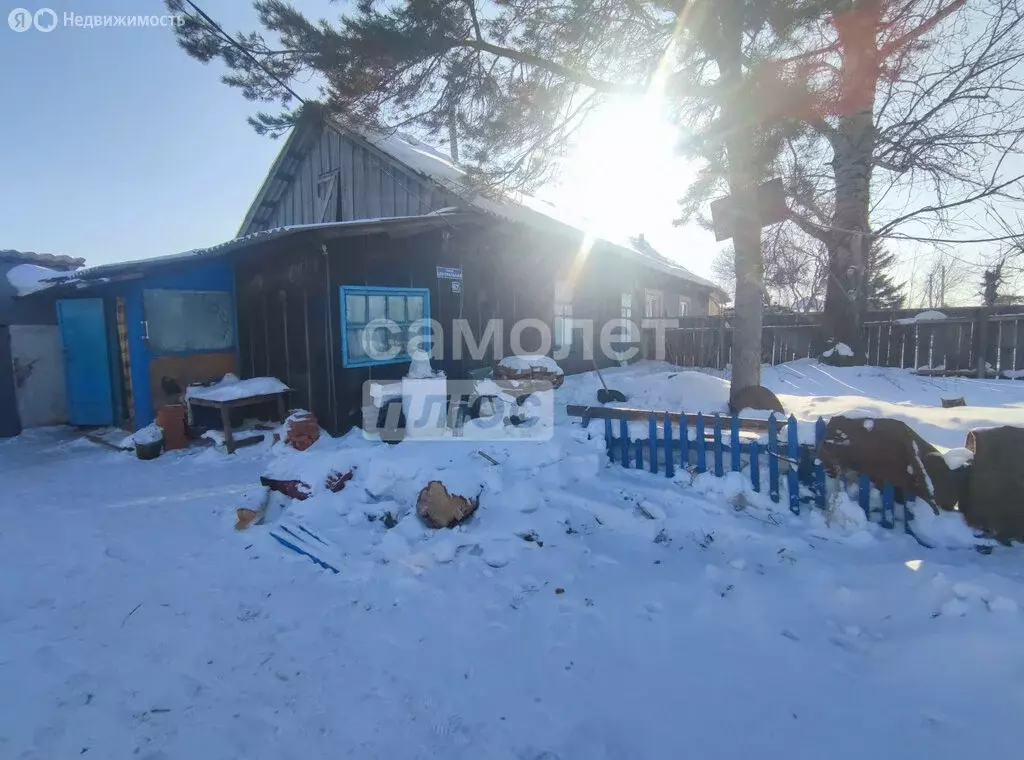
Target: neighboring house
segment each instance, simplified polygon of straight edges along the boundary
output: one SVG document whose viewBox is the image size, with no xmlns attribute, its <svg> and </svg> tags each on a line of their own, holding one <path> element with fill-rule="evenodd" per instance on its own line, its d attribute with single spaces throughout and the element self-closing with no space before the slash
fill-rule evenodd
<svg viewBox="0 0 1024 760">
<path fill-rule="evenodd" d="M 42 276 L 55 276 L 82 266 L 83 260 L 65 256 L 0 249 L 0 437 L 16 435 L 24 428 L 64 423 L 67 419 L 63 364 L 53 302 L 23 300 L 19 295 L 29 292 Z"/>
</svg>

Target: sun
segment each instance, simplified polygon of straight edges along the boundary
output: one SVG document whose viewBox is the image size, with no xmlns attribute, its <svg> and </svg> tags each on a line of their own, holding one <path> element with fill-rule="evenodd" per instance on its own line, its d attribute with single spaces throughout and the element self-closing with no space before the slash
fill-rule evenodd
<svg viewBox="0 0 1024 760">
<path fill-rule="evenodd" d="M 657 99 L 649 97 L 620 97 L 606 103 L 590 115 L 580 129 L 574 146 L 570 149 L 551 199 L 558 205 L 594 223 L 598 231 L 624 236 L 668 228 L 677 214 L 677 201 L 693 177 L 693 169 L 686 160 L 677 155 L 678 130 L 665 119 Z"/>
</svg>

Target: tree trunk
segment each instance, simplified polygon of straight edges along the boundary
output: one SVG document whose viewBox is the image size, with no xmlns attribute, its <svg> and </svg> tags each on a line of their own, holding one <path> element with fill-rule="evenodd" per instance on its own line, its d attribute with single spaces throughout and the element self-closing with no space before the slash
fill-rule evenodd
<svg viewBox="0 0 1024 760">
<path fill-rule="evenodd" d="M 736 210 L 733 237 L 735 256 L 736 286 L 732 344 L 731 400 L 735 400 L 737 391 L 749 386 L 760 386 L 761 342 L 764 301 L 763 271 L 764 267 L 761 246 L 761 228 L 756 199 L 757 174 L 754 166 L 752 150 L 754 125 L 742 102 L 734 98 L 722 106 L 722 121 L 730 132 L 725 142 L 727 157 L 729 189 Z M 720 1 L 717 6 L 722 35 L 716 57 L 724 91 L 736 93 L 742 91 L 743 68 L 742 47 L 743 36 L 741 3 Z"/>
<path fill-rule="evenodd" d="M 881 14 L 881 0 L 856 0 L 852 8 L 834 19 L 840 43 L 842 60 L 838 126 L 830 138 L 836 189 L 836 200 L 828 244 L 829 268 L 825 307 L 822 320 L 822 336 L 827 344 L 845 343 L 852 351 L 853 356 L 844 356 L 844 363 L 864 363 L 863 316 L 866 309 L 866 263 L 871 242 L 869 221 L 871 180 L 876 140 L 874 121 L 874 99 L 880 72 L 878 60 L 877 35 Z"/>
<path fill-rule="evenodd" d="M 761 382 L 761 352 L 764 300 L 764 265 L 761 247 L 761 229 L 756 207 L 756 182 L 751 170 L 751 161 L 748 148 L 749 142 L 740 138 L 728 141 L 729 182 L 732 198 L 739 208 L 733 233 L 735 256 L 736 287 L 733 326 L 731 395 L 734 400 L 737 391 L 750 386 L 759 386 Z"/>
<path fill-rule="evenodd" d="M 836 181 L 836 201 L 828 243 L 829 265 L 825 306 L 822 322 L 823 336 L 827 344 L 844 343 L 853 351 L 853 357 L 846 357 L 849 363 L 864 363 L 863 322 L 867 296 L 866 288 L 867 260 L 871 241 L 869 220 L 870 186 L 875 140 L 874 135 L 873 114 L 869 109 L 843 118 L 833 139 L 834 150 L 833 165 Z"/>
</svg>

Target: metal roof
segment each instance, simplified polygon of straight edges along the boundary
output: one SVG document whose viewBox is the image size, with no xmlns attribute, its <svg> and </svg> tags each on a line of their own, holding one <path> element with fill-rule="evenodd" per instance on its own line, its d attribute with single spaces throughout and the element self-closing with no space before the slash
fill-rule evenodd
<svg viewBox="0 0 1024 760">
<path fill-rule="evenodd" d="M 361 234 L 404 232 L 408 233 L 466 222 L 476 218 L 474 214 L 433 212 L 423 215 L 287 226 L 254 233 L 205 248 L 163 256 L 105 264 L 78 270 L 48 281 L 50 285 L 39 292 L 47 292 L 54 288 L 67 289 L 85 288 L 143 273 L 151 269 L 178 264 L 200 259 L 222 257 L 274 241 L 303 234 L 312 235 L 323 241 Z"/>
</svg>

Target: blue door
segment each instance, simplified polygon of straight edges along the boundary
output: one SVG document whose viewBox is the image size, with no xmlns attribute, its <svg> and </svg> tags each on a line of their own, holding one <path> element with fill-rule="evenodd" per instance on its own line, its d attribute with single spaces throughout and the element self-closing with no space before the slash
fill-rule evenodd
<svg viewBox="0 0 1024 760">
<path fill-rule="evenodd" d="M 67 385 L 68 415 L 70 424 L 96 426 L 114 424 L 114 417 L 106 325 L 102 298 L 61 300 L 57 302 L 58 318 L 63 346 Z"/>
</svg>

